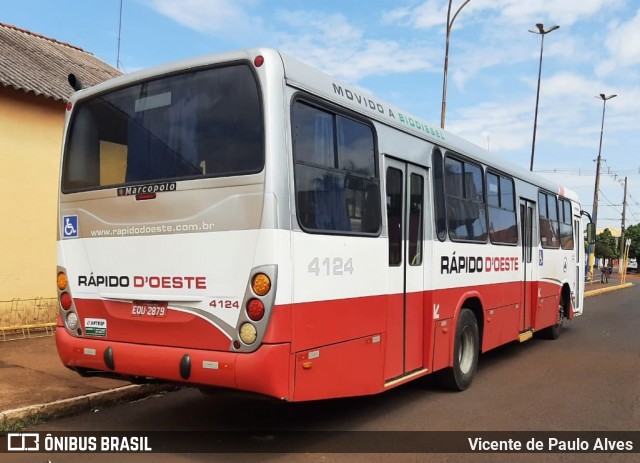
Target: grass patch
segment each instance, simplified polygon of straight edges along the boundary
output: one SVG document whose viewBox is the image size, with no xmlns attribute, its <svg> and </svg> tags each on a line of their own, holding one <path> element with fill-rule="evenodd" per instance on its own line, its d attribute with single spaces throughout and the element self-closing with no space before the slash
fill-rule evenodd
<svg viewBox="0 0 640 463">
<path fill-rule="evenodd" d="M 28 427 L 35 426 L 44 423 L 46 420 L 46 416 L 41 414 L 35 414 L 24 418 L 5 420 L 0 426 L 0 435 L 5 435 L 12 432 L 18 432 Z"/>
</svg>

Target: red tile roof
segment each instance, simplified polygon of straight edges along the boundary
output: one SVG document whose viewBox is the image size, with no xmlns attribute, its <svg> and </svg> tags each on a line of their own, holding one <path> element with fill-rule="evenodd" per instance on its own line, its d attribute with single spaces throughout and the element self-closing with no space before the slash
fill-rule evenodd
<svg viewBox="0 0 640 463">
<path fill-rule="evenodd" d="M 121 72 L 80 48 L 12 25 L 0 23 L 0 85 L 17 89 L 58 100 L 66 101 L 73 91 L 67 80 L 68 74 L 72 73 L 79 77 L 85 87 L 91 86 L 122 74 Z"/>
</svg>

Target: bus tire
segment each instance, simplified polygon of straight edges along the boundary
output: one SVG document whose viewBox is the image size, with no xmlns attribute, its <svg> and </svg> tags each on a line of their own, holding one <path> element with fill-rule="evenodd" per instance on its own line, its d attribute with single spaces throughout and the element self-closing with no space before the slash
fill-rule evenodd
<svg viewBox="0 0 640 463">
<path fill-rule="evenodd" d="M 477 320 L 473 312 L 467 308 L 463 308 L 459 315 L 455 334 L 453 360 L 453 366 L 441 371 L 437 376 L 438 383 L 444 388 L 455 391 L 463 391 L 469 387 L 473 379 L 477 368 L 479 353 L 479 332 Z"/>
<path fill-rule="evenodd" d="M 544 329 L 541 332 L 542 337 L 546 339 L 555 340 L 559 338 L 563 328 L 563 323 L 565 316 L 565 309 L 564 298 L 561 294 L 560 301 L 558 311 L 558 322 L 554 325 Z"/>
</svg>

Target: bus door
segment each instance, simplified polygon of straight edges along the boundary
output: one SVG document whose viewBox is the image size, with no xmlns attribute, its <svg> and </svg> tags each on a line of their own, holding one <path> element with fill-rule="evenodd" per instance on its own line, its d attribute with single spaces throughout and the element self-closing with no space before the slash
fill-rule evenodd
<svg viewBox="0 0 640 463">
<path fill-rule="evenodd" d="M 582 309 L 581 304 L 583 287 L 585 278 L 584 277 L 584 265 L 583 261 L 584 256 L 584 248 L 581 230 L 581 216 L 574 216 L 574 248 L 576 267 L 574 296 L 573 305 L 574 313 L 581 313 Z M 581 258 L 582 253 L 583 257 Z"/>
<path fill-rule="evenodd" d="M 520 198 L 520 219 L 521 235 L 522 291 L 519 329 L 521 333 L 531 329 L 533 325 L 532 314 L 532 310 L 535 306 L 537 299 L 537 286 L 535 282 L 537 275 L 538 262 L 535 260 L 533 255 L 534 243 L 537 243 L 537 233 L 536 220 L 537 218 L 535 202 L 528 200 L 524 198 Z"/>
<path fill-rule="evenodd" d="M 388 283 L 389 291 L 387 309 L 387 327 L 385 373 L 386 381 L 423 368 L 424 334 L 424 309 L 423 304 L 424 294 L 424 213 L 426 170 L 417 166 L 391 159 L 385 157 L 386 199 L 388 242 Z"/>
</svg>

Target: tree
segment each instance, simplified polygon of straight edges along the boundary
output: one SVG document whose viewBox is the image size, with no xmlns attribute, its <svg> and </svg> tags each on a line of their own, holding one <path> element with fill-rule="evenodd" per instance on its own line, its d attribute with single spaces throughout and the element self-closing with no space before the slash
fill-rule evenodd
<svg viewBox="0 0 640 463">
<path fill-rule="evenodd" d="M 610 231 L 607 227 L 602 233 L 598 234 L 596 238 L 595 249 L 594 253 L 596 258 L 614 258 L 618 257 L 616 238 L 612 236 Z"/>
<path fill-rule="evenodd" d="M 640 224 L 636 224 L 628 227 L 625 231 L 625 239 L 631 239 L 631 243 L 629 253 L 629 257 L 637 258 L 640 257 Z"/>
</svg>

